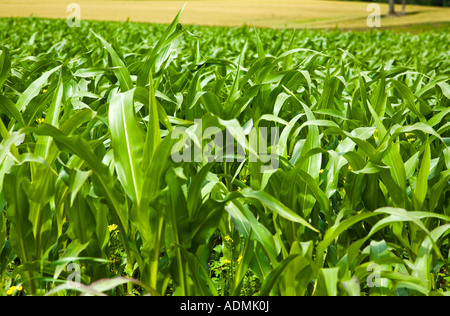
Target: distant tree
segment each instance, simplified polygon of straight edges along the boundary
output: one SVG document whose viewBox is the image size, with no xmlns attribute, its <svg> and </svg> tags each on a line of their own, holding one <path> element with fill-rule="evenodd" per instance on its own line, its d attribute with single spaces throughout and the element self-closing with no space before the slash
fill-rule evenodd
<svg viewBox="0 0 450 316">
<path fill-rule="evenodd" d="M 388 15 L 391 16 L 396 14 L 395 11 L 395 5 L 394 0 L 389 0 L 389 10 Z"/>
<path fill-rule="evenodd" d="M 401 15 L 405 15 L 406 13 L 406 0 L 402 0 L 402 10 Z"/>
</svg>

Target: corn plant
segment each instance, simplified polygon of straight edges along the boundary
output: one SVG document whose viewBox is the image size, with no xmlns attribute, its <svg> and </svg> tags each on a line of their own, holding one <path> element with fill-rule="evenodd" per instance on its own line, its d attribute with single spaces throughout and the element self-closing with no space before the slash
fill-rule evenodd
<svg viewBox="0 0 450 316">
<path fill-rule="evenodd" d="M 80 28 L 68 28 L 64 21 L 37 19 L 2 19 L 0 38 L 0 295 L 11 295 L 8 288 L 23 286 L 14 295 L 267 295 L 448 295 L 450 211 L 450 121 L 450 70 L 447 45 L 449 36 L 445 29 L 419 33 L 318 31 L 184 26 L 179 23 L 181 10 L 170 25 L 99 22 L 83 22 Z M 276 159 L 277 167 L 262 173 L 267 161 L 252 143 L 252 131 L 259 136 L 265 130 L 278 141 L 267 146 L 268 155 Z M 211 129 L 217 134 L 231 133 L 232 145 L 243 151 L 224 154 L 221 147 L 211 143 Z M 183 152 L 190 159 L 172 159 Z M 208 148 L 210 156 L 201 156 Z"/>
</svg>

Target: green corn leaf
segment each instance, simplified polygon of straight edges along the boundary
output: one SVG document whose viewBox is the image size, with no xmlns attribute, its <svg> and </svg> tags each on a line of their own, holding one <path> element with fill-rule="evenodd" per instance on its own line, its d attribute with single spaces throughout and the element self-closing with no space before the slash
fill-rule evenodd
<svg viewBox="0 0 450 316">
<path fill-rule="evenodd" d="M 149 51 L 149 53 L 146 58 L 146 60 L 142 67 L 138 76 L 137 83 L 138 86 L 146 86 L 148 83 L 148 75 L 153 68 L 159 55 L 160 55 L 162 50 L 169 45 L 181 35 L 184 31 L 184 29 L 178 27 L 181 16 L 182 11 L 184 10 L 185 4 L 171 23 L 165 30 L 161 36 L 153 49 Z"/>
<path fill-rule="evenodd" d="M 377 222 L 372 228 L 368 234 L 366 238 L 368 238 L 378 231 L 380 229 L 394 222 L 405 221 L 410 221 L 414 223 L 418 227 L 428 236 L 430 236 L 430 232 L 420 220 L 422 213 L 418 212 L 409 212 L 403 209 L 399 208 L 384 207 L 379 209 L 374 212 L 388 214 L 391 215 Z M 435 243 L 433 243 L 433 247 L 437 255 L 442 258 L 442 255 L 439 249 Z M 434 214 L 426 212 L 423 216 L 428 217 L 432 217 Z"/>
<path fill-rule="evenodd" d="M 245 245 L 241 257 L 242 258 L 238 265 L 234 280 L 234 284 L 233 295 L 239 295 L 240 292 L 243 284 L 243 280 L 248 269 L 250 262 L 252 258 L 254 243 L 252 242 L 252 238 L 251 231 L 248 237 L 248 240 Z"/>
<path fill-rule="evenodd" d="M 417 179 L 414 190 L 414 206 L 415 210 L 421 210 L 427 194 L 428 188 L 428 179 L 430 168 L 431 155 L 430 146 L 427 140 L 424 145 L 425 149 L 422 157 L 422 161 Z"/>
<path fill-rule="evenodd" d="M 40 92 L 50 76 L 61 68 L 61 66 L 58 66 L 42 74 L 42 76 L 37 79 L 31 84 L 28 87 L 21 95 L 17 102 L 16 103 L 16 108 L 21 112 L 23 112 L 29 104 L 33 98 L 35 98 L 39 93 Z"/>
<path fill-rule="evenodd" d="M 375 213 L 371 212 L 362 212 L 346 219 L 341 222 L 337 222 L 331 227 L 327 231 L 324 236 L 322 241 L 318 244 L 317 249 L 317 257 L 316 261 L 318 265 L 321 265 L 323 260 L 324 252 L 335 238 L 339 236 L 342 232 L 346 230 L 350 227 L 358 222 L 362 221 L 376 215 Z"/>
<path fill-rule="evenodd" d="M 316 296 L 337 296 L 337 290 L 338 276 L 339 268 L 335 267 L 336 268 L 325 268 L 320 271 L 317 282 L 316 288 L 314 294 Z"/>
<path fill-rule="evenodd" d="M 2 252 L 6 243 L 7 232 L 6 227 L 6 218 L 3 213 L 0 213 L 0 253 Z M 0 267 L 2 264 L 3 263 L 0 263 Z"/>
<path fill-rule="evenodd" d="M 11 65 L 9 49 L 7 47 L 1 46 L 0 47 L 0 52 L 1 50 L 0 57 L 0 91 L 5 81 L 6 81 L 10 74 L 11 69 Z"/>
<path fill-rule="evenodd" d="M 247 49 L 248 43 L 249 42 L 245 42 L 245 44 L 241 51 L 240 55 L 239 56 L 237 68 L 236 70 L 236 74 L 233 85 L 232 84 L 231 90 L 226 101 L 225 112 L 228 113 L 233 108 L 234 102 L 235 102 L 237 98 L 237 94 L 239 93 L 239 79 L 241 71 L 241 67 L 243 66 L 245 54 Z"/>
<path fill-rule="evenodd" d="M 196 218 L 197 211 L 200 207 L 202 200 L 201 189 L 207 175 L 211 168 L 212 168 L 213 164 L 212 163 L 205 166 L 192 178 L 192 182 L 189 187 L 188 193 L 188 197 L 187 206 L 190 213 L 192 217 Z"/>
<path fill-rule="evenodd" d="M 77 195 L 74 200 L 73 203 L 66 208 L 67 219 L 69 223 L 69 237 L 73 240 L 78 240 L 82 244 L 88 243 L 93 237 L 95 230 L 95 219 L 85 199 L 81 195 Z"/>
<path fill-rule="evenodd" d="M 257 52 L 258 56 L 260 59 L 265 57 L 265 53 L 264 50 L 263 45 L 259 36 L 258 32 L 256 28 L 254 28 L 256 39 L 257 48 Z"/>
<path fill-rule="evenodd" d="M 62 106 L 63 88 L 63 80 L 61 74 L 58 81 L 57 87 L 54 92 L 54 96 L 53 97 L 44 122 L 47 124 L 52 125 L 58 128 L 59 126 L 59 118 Z M 36 154 L 45 158 L 49 158 L 50 153 L 51 141 L 51 137 L 43 136 L 38 139 L 36 146 L 37 148 L 35 152 Z"/>
<path fill-rule="evenodd" d="M 161 136 L 160 131 L 158 107 L 155 92 L 152 75 L 150 72 L 149 79 L 149 115 L 149 122 L 144 150 L 143 165 L 150 161 L 157 147 L 161 141 Z M 143 166 L 145 171 L 145 166 Z"/>
<path fill-rule="evenodd" d="M 21 114 L 14 104 L 14 103 L 4 96 L 0 94 L 0 108 L 2 112 L 6 114 L 10 117 L 15 119 L 21 126 L 21 127 L 25 127 L 25 122 Z"/>
<path fill-rule="evenodd" d="M 225 208 L 225 209 L 229 214 L 230 215 L 234 225 L 239 232 L 244 236 L 244 238 L 248 239 L 250 235 L 252 229 L 251 224 L 246 216 L 245 216 L 241 210 L 242 207 L 237 208 L 239 204 L 229 203 Z"/>
<path fill-rule="evenodd" d="M 189 266 L 189 274 L 195 283 L 200 285 L 199 289 L 202 295 L 209 296 L 218 296 L 218 293 L 207 272 L 204 267 L 196 256 L 182 248 L 181 250 L 186 258 L 188 259 L 187 262 Z"/>
<path fill-rule="evenodd" d="M 444 82 L 439 82 L 437 85 L 440 87 L 443 94 L 446 98 L 450 100 L 450 85 L 448 83 Z"/>
<path fill-rule="evenodd" d="M 142 157 L 144 149 L 144 133 L 137 123 L 133 99 L 134 90 L 116 95 L 111 100 L 109 111 L 109 125 L 111 132 L 115 166 L 119 179 L 123 187 L 132 201 L 139 204 L 140 203 L 143 186 L 143 176 L 141 169 Z"/>
<path fill-rule="evenodd" d="M 232 203 L 235 205 L 228 205 L 226 209 L 230 214 L 233 218 L 233 220 L 237 227 L 241 229 L 244 229 L 244 233 L 250 237 L 250 232 L 254 239 L 261 245 L 273 266 L 277 264 L 277 251 L 274 239 L 268 229 L 259 222 L 248 208 L 248 206 L 240 204 L 237 200 Z"/>
<path fill-rule="evenodd" d="M 262 285 L 260 293 L 261 296 L 268 296 L 274 288 L 279 278 L 291 262 L 295 259 L 301 255 L 299 254 L 292 254 L 285 258 L 282 262 L 278 264 L 276 268 L 272 270 L 269 274 L 265 279 L 264 283 Z"/>
<path fill-rule="evenodd" d="M 102 44 L 105 49 L 107 50 L 111 57 L 113 65 L 114 66 L 113 71 L 119 82 L 122 92 L 126 92 L 133 89 L 133 83 L 127 68 L 123 61 L 122 61 L 117 53 L 110 44 L 105 41 L 101 36 L 96 34 L 95 32 L 91 30 L 94 36 L 98 38 Z"/>
<path fill-rule="evenodd" d="M 6 200 L 7 200 L 10 206 L 6 213 L 6 217 L 12 222 L 11 235 L 12 245 L 15 252 L 24 263 L 29 262 L 35 259 L 35 240 L 33 234 L 33 227 L 31 222 L 28 217 L 29 215 L 29 202 L 22 186 L 22 183 L 26 177 L 24 173 L 26 170 L 25 164 L 17 167 L 9 174 L 5 175 L 5 182 L 11 184 L 3 188 Z"/>
<path fill-rule="evenodd" d="M 261 202 L 265 206 L 282 217 L 290 221 L 298 223 L 307 227 L 312 230 L 317 232 L 318 230 L 305 220 L 301 217 L 288 208 L 271 196 L 264 192 L 260 191 L 255 191 L 249 188 L 242 190 L 241 194 L 247 198 L 255 199 Z"/>
<path fill-rule="evenodd" d="M 92 171 L 83 171 L 76 169 L 74 170 L 73 171 L 73 176 L 70 177 L 69 189 L 70 195 L 70 206 L 72 206 L 74 202 L 75 198 L 80 191 L 81 188 L 88 178 L 92 173 Z"/>
<path fill-rule="evenodd" d="M 24 134 L 30 132 L 41 135 L 51 136 L 60 150 L 74 154 L 83 159 L 93 172 L 93 176 L 98 180 L 106 201 L 117 218 L 117 224 L 120 225 L 120 230 L 126 235 L 128 232 L 128 212 L 120 200 L 121 195 L 114 186 L 115 181 L 111 177 L 108 169 L 97 157 L 90 146 L 85 140 L 78 136 L 65 136 L 61 131 L 54 127 L 49 125 L 44 125 L 38 128 L 28 128 L 23 130 Z"/>
<path fill-rule="evenodd" d="M 386 165 L 390 167 L 390 174 L 392 179 L 395 184 L 399 189 L 402 194 L 401 196 L 395 196 L 398 207 L 403 207 L 407 204 L 406 189 L 406 175 L 405 166 L 402 159 L 399 151 L 399 147 L 398 143 L 393 143 L 388 148 L 384 157 L 383 161 Z"/>
<path fill-rule="evenodd" d="M 391 81 L 396 90 L 399 91 L 400 94 L 405 102 L 407 107 L 416 115 L 423 120 L 423 116 L 417 108 L 415 104 L 415 99 L 414 95 L 410 89 L 403 83 L 397 80 L 393 79 L 391 79 Z"/>
</svg>

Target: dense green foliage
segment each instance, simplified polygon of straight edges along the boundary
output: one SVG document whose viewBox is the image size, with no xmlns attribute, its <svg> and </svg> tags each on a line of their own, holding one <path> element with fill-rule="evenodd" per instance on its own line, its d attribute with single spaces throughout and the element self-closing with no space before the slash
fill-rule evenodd
<svg viewBox="0 0 450 316">
<path fill-rule="evenodd" d="M 65 21 L 30 19 L 1 19 L 0 28 L 0 295 L 5 295 L 12 284 L 24 287 L 10 294 L 74 294 L 249 295 L 424 295 L 449 293 L 450 171 L 450 62 L 448 50 L 450 35 L 445 30 L 419 33 L 312 31 L 200 27 L 183 28 L 176 18 L 170 26 L 125 23 L 83 22 L 81 28 L 67 28 Z M 261 160 L 240 162 L 228 156 L 224 161 L 175 162 L 170 158 L 176 141 L 171 136 L 176 127 L 185 126 L 194 136 L 210 127 L 279 127 L 279 146 L 269 149 L 280 157 L 277 172 L 260 173 Z M 78 276 L 83 285 L 73 283 Z M 193 124 L 201 117 L 203 125 Z"/>
</svg>

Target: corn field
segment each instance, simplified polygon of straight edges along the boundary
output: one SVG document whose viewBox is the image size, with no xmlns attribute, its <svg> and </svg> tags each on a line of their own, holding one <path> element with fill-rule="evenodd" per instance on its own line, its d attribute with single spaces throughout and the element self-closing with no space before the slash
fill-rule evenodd
<svg viewBox="0 0 450 316">
<path fill-rule="evenodd" d="M 450 119 L 450 68 L 448 27 L 427 32 L 288 30 L 184 26 L 179 23 L 181 11 L 170 25 L 83 21 L 80 28 L 69 28 L 63 20 L 0 18 L 0 295 L 99 295 L 228 296 L 449 295 L 450 285 Z M 241 153 L 224 153 L 210 132 L 231 134 L 231 145 L 241 147 Z M 253 130 L 266 146 L 266 155 L 261 155 L 251 138 Z M 274 143 L 258 136 L 263 129 Z M 262 171 L 272 160 L 277 167 Z"/>
</svg>

